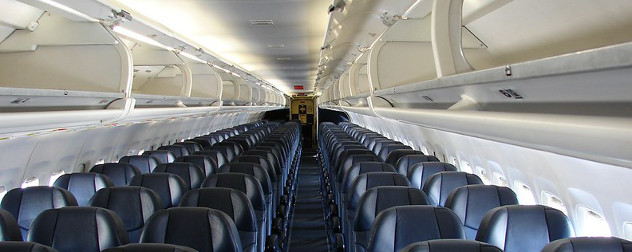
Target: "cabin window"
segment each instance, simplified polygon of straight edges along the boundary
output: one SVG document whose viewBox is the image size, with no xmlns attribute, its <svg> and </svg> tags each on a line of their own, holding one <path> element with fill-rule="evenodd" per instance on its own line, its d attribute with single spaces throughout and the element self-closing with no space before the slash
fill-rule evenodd
<svg viewBox="0 0 632 252">
<path fill-rule="evenodd" d="M 61 171 L 54 172 L 51 176 L 49 180 L 48 186 L 49 184 L 49 186 L 53 186 L 54 182 L 60 177 L 66 173 L 62 170 L 59 170 Z"/>
<path fill-rule="evenodd" d="M 465 161 L 461 161 L 460 163 L 459 170 L 465 172 L 472 174 L 473 172 L 472 168 L 469 163 Z"/>
<path fill-rule="evenodd" d="M 606 220 L 596 211 L 583 206 L 578 206 L 578 215 L 580 219 L 581 227 L 581 236 L 598 237 L 607 237 L 611 236 L 610 228 Z"/>
<path fill-rule="evenodd" d="M 7 190 L 5 186 L 0 186 L 0 202 L 7 193 Z"/>
<path fill-rule="evenodd" d="M 625 222 L 623 226 L 624 234 L 624 238 L 628 240 L 632 240 L 632 223 L 628 222 Z"/>
<path fill-rule="evenodd" d="M 450 156 L 448 160 L 448 162 L 456 167 L 458 163 L 457 159 L 451 156 Z M 428 152 L 427 155 L 430 155 Z"/>
<path fill-rule="evenodd" d="M 22 183 L 21 188 L 33 187 L 34 186 L 39 186 L 39 179 L 35 177 L 32 177 L 26 180 Z"/>
<path fill-rule="evenodd" d="M 506 179 L 503 174 L 502 174 L 498 172 L 493 172 L 494 183 L 497 185 L 502 186 L 508 187 L 509 184 L 508 183 Z"/>
<path fill-rule="evenodd" d="M 104 158 L 100 158 L 102 159 L 97 160 L 94 165 L 98 165 L 103 164 L 105 163 L 105 159 Z"/>
<path fill-rule="evenodd" d="M 138 155 L 142 155 L 145 151 L 145 149 L 142 149 L 138 150 L 139 151 L 135 153 Z"/>
<path fill-rule="evenodd" d="M 530 187 L 523 183 L 519 181 L 515 181 L 514 184 L 514 191 L 515 191 L 518 198 L 520 204 L 523 205 L 535 205 L 536 201 L 534 196 Z"/>
<path fill-rule="evenodd" d="M 491 183 L 487 175 L 487 170 L 484 168 L 480 166 L 476 166 L 476 175 L 480 177 L 480 178 L 483 182 L 486 185 L 490 185 Z"/>
<path fill-rule="evenodd" d="M 547 206 L 554 208 L 561 211 L 566 215 L 568 216 L 568 213 L 564 203 L 560 198 L 555 196 L 549 192 L 543 191 L 542 194 L 542 203 Z"/>
</svg>

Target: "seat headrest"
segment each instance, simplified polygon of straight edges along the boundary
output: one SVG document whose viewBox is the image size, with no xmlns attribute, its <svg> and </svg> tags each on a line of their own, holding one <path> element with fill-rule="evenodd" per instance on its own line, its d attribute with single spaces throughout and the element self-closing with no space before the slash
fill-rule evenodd
<svg viewBox="0 0 632 252">
<path fill-rule="evenodd" d="M 448 196 L 454 190 L 459 187 L 468 185 L 479 184 L 483 184 L 482 180 L 476 175 L 464 172 L 446 171 L 448 172 L 442 172 L 436 173 L 430 177 L 424 185 L 422 191 L 424 191 L 428 197 L 431 204 L 435 205 L 444 206 Z"/>
<path fill-rule="evenodd" d="M 168 150 L 153 150 L 149 151 L 145 151 L 142 155 L 149 156 L 156 158 L 159 162 L 160 163 L 169 163 L 174 162 L 176 157 L 174 153 Z"/>
<path fill-rule="evenodd" d="M 217 166 L 220 167 L 220 166 L 229 162 L 226 156 L 223 152 L 215 150 L 205 150 L 201 151 L 198 151 L 193 153 L 193 155 L 204 155 L 216 160 L 217 162 Z"/>
<path fill-rule="evenodd" d="M 445 207 L 449 208 L 454 211 L 457 216 L 462 220 L 466 234 L 468 239 L 474 239 L 480 223 L 482 219 L 488 211 L 496 207 L 508 205 L 518 205 L 518 200 L 516 195 L 509 187 L 501 187 L 493 185 L 469 185 L 456 188 L 451 192 L 446 201 Z"/>
<path fill-rule="evenodd" d="M 632 251 L 632 242 L 630 241 L 614 237 L 576 237 L 570 238 L 559 239 L 551 242 L 544 247 L 540 252 L 583 252 L 600 251 L 623 252 L 628 252 Z"/>
<path fill-rule="evenodd" d="M 228 215 L 234 222 L 238 230 L 253 232 L 257 232 L 257 219 L 253 208 L 247 196 L 242 192 L 235 189 L 225 188 L 201 188 L 187 192 L 183 197 L 180 203 L 179 207 L 206 207 L 218 210 Z"/>
<path fill-rule="evenodd" d="M 87 206 L 94 193 L 100 189 L 114 186 L 114 185 L 110 178 L 102 174 L 96 173 L 72 173 L 68 174 L 64 174 L 55 180 L 52 186 L 63 188 L 71 192 L 75 197 L 79 206 Z"/>
<path fill-rule="evenodd" d="M 469 240 L 453 239 L 442 239 L 440 240 L 432 240 L 421 242 L 417 242 L 409 245 L 404 248 L 399 252 L 443 252 L 448 251 L 471 252 L 503 252 L 502 250 L 494 246 L 489 244 L 476 241 Z"/>
<path fill-rule="evenodd" d="M 353 182 L 347 196 L 346 207 L 348 209 L 355 210 L 359 200 L 363 193 L 372 188 L 380 186 L 402 186 L 409 187 L 410 185 L 407 179 L 402 175 L 397 173 L 391 172 L 370 172 L 358 176 Z"/>
<path fill-rule="evenodd" d="M 162 146 L 157 149 L 160 150 L 164 150 L 171 151 L 174 155 L 177 159 L 177 157 L 189 155 L 190 153 L 189 149 L 185 146 L 179 145 L 165 145 L 167 146 Z"/>
<path fill-rule="evenodd" d="M 57 252 L 59 251 L 54 248 L 37 243 L 33 242 L 13 241 L 0 241 L 0 251 L 7 252 Z"/>
<path fill-rule="evenodd" d="M 451 210 L 441 207 L 418 205 L 407 206 L 398 206 L 386 209 L 379 213 L 374 223 L 368 248 L 369 251 L 398 251 L 412 243 L 422 241 L 437 239 L 464 239 L 465 237 L 460 220 Z"/>
<path fill-rule="evenodd" d="M 401 149 L 396 149 L 392 151 L 386 156 L 385 161 L 385 162 L 390 164 L 394 166 L 398 164 L 396 163 L 403 157 L 408 155 L 419 154 L 424 155 L 424 153 L 420 151 L 407 148 L 403 148 Z"/>
<path fill-rule="evenodd" d="M 407 176 L 412 166 L 418 163 L 425 162 L 439 162 L 439 161 L 435 156 L 431 156 L 420 154 L 414 154 L 412 155 L 407 155 L 400 158 L 395 165 L 397 172 L 406 176 Z"/>
<path fill-rule="evenodd" d="M 128 163 L 106 163 L 93 166 L 90 171 L 92 173 L 99 173 L 105 175 L 110 178 L 114 186 L 123 186 L 128 184 L 132 177 L 141 174 L 140 170 L 133 165 Z"/>
<path fill-rule="evenodd" d="M 135 176 L 129 184 L 131 186 L 139 186 L 151 189 L 159 195 L 164 208 L 169 208 L 178 205 L 183 194 L 188 190 L 184 180 L 175 174 L 163 173 L 149 173 Z"/>
<path fill-rule="evenodd" d="M 206 178 L 202 184 L 202 188 L 211 187 L 219 187 L 235 189 L 240 191 L 247 195 L 254 209 L 260 211 L 265 211 L 267 207 L 263 190 L 260 183 L 256 179 L 256 178 L 250 175 L 239 173 L 218 173 Z"/>
<path fill-rule="evenodd" d="M 205 178 L 205 174 L 203 170 L 197 165 L 193 163 L 183 162 L 175 162 L 173 163 L 166 163 L 160 164 L 154 169 L 153 173 L 169 173 L 177 175 L 185 181 L 185 184 L 189 190 L 192 189 L 199 188 L 202 182 Z"/>
<path fill-rule="evenodd" d="M 17 222 L 14 216 L 9 212 L 5 210 L 0 209 L 0 241 L 21 241 L 23 240 L 21 232 Z"/>
<path fill-rule="evenodd" d="M 77 252 L 92 251 L 101 251 L 105 249 L 123 245 L 128 243 L 128 235 L 121 220 L 117 214 L 110 210 L 96 207 L 64 207 L 57 209 L 49 209 L 44 211 L 35 219 L 29 232 L 28 240 L 52 247 L 61 251 Z"/>
<path fill-rule="evenodd" d="M 349 190 L 354 179 L 361 174 L 372 172 L 395 172 L 394 168 L 390 165 L 382 162 L 370 161 L 366 161 L 364 162 L 356 163 L 352 165 L 344 176 L 342 180 L 341 188 L 340 188 L 343 193 L 345 193 Z"/>
<path fill-rule="evenodd" d="M 394 206 L 413 205 L 429 205 L 428 200 L 425 194 L 421 190 L 414 188 L 398 186 L 379 186 L 381 187 L 372 188 L 366 191 L 359 200 L 357 208 L 358 210 L 353 221 L 353 231 L 366 231 L 370 229 L 376 216 L 383 210 Z"/>
<path fill-rule="evenodd" d="M 411 186 L 421 189 L 423 188 L 425 184 L 431 176 L 437 173 L 447 171 L 459 171 L 454 165 L 448 163 L 440 162 L 421 162 L 415 164 L 411 167 L 410 167 L 406 176 L 411 182 Z"/>
<path fill-rule="evenodd" d="M 186 156 L 183 156 L 176 158 L 175 162 L 185 162 L 192 163 L 197 165 L 201 168 L 203 169 L 205 176 L 216 173 L 217 167 L 218 169 L 217 161 L 209 156 L 203 155 L 190 155 Z"/>
<path fill-rule="evenodd" d="M 272 187 L 272 183 L 269 176 L 267 171 L 261 166 L 257 164 L 253 163 L 237 162 L 226 164 L 218 169 L 218 173 L 230 173 L 232 172 L 237 173 L 241 173 L 250 175 L 256 178 L 260 183 L 265 194 L 271 194 L 273 189 Z"/>
<path fill-rule="evenodd" d="M 567 217 L 560 211 L 550 207 L 538 205 L 512 205 L 494 208 L 488 212 L 482 219 L 476 238 L 476 240 L 488 243 L 498 247 L 507 252 L 518 251 L 540 251 L 548 242 L 573 236 L 573 229 Z"/>
<path fill-rule="evenodd" d="M 208 208 L 200 207 L 179 207 L 170 209 L 161 210 L 153 214 L 148 220 L 141 236 L 140 243 L 166 243 L 190 247 L 199 251 L 236 252 L 242 251 L 241 243 L 238 232 L 232 220 L 224 213 L 220 211 Z"/>
<path fill-rule="evenodd" d="M 133 165 L 137 168 L 138 168 L 141 173 L 141 174 L 150 173 L 160 162 L 159 160 L 154 157 L 146 155 L 135 155 L 131 156 L 126 156 L 122 157 L 119 161 L 119 163 L 128 163 Z"/>
</svg>

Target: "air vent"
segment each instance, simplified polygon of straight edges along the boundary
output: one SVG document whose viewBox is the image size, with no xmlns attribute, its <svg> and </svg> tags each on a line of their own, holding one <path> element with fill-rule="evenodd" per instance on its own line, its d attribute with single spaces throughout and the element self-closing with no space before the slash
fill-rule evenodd
<svg viewBox="0 0 632 252">
<path fill-rule="evenodd" d="M 285 45 L 283 44 L 267 44 L 267 47 L 270 48 L 285 48 Z"/>
<path fill-rule="evenodd" d="M 273 21 L 271 20 L 250 20 L 251 25 L 260 26 L 265 26 L 274 25 Z"/>
</svg>

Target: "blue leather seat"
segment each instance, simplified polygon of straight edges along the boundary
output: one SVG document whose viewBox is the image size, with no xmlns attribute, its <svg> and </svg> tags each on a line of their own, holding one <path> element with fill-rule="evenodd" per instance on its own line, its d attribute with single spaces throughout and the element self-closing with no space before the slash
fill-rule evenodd
<svg viewBox="0 0 632 252">
<path fill-rule="evenodd" d="M 435 174 L 440 172 L 451 171 L 459 171 L 454 165 L 448 163 L 438 162 L 421 162 L 413 165 L 408 171 L 406 175 L 410 182 L 413 187 L 417 188 L 422 189 L 430 177 Z"/>
<path fill-rule="evenodd" d="M 574 232 L 568 218 L 560 211 L 550 207 L 538 205 L 513 205 L 494 208 L 487 213 L 482 220 L 476 238 L 477 241 L 485 242 L 498 247 L 502 249 L 506 252 L 523 251 L 539 251 L 550 242 L 556 240 L 564 238 L 572 237 Z"/>
<path fill-rule="evenodd" d="M 342 179 L 342 183 L 337 183 L 336 186 L 337 189 L 335 193 L 336 199 L 337 202 L 341 203 L 346 200 L 347 194 L 351 187 L 352 183 L 359 175 L 371 172 L 396 172 L 391 165 L 385 163 L 373 161 L 368 161 L 366 162 L 362 162 L 352 165 Z"/>
<path fill-rule="evenodd" d="M 132 177 L 141 174 L 140 170 L 133 165 L 128 163 L 106 163 L 93 166 L 90 171 L 92 173 L 97 173 L 102 174 L 110 178 L 114 186 L 124 186 L 128 184 Z"/>
<path fill-rule="evenodd" d="M 221 167 L 224 164 L 229 163 L 228 159 L 224 153 L 220 151 L 214 150 L 204 150 L 202 151 L 194 152 L 193 155 L 201 155 L 208 156 L 213 159 L 217 162 L 217 167 Z"/>
<path fill-rule="evenodd" d="M 190 155 L 186 156 L 183 156 L 176 158 L 175 162 L 186 162 L 195 164 L 199 166 L 204 172 L 205 176 L 207 176 L 215 173 L 219 166 L 217 165 L 217 161 L 209 156 L 203 155 Z"/>
<path fill-rule="evenodd" d="M 51 209 L 43 211 L 33 222 L 31 230 L 29 232 L 28 241 L 35 242 L 52 247 L 60 251 L 69 252 L 98 252 L 106 249 L 123 245 L 128 243 L 128 237 L 121 219 L 112 211 L 106 209 L 95 207 L 65 207 L 57 209 Z"/>
<path fill-rule="evenodd" d="M 387 145 L 383 145 L 377 155 L 382 161 L 386 162 L 389 155 L 393 152 L 399 150 L 412 150 L 412 148 L 406 145 L 400 144 L 385 144 Z M 394 163 L 397 161 L 395 159 Z"/>
<path fill-rule="evenodd" d="M 188 149 L 189 153 L 193 153 L 194 152 L 203 150 L 203 147 L 198 142 L 190 140 L 186 140 L 186 141 L 175 143 L 172 145 L 179 145 L 184 146 Z"/>
<path fill-rule="evenodd" d="M 139 186 L 151 189 L 159 195 L 162 203 L 162 208 L 170 208 L 178 205 L 183 194 L 188 190 L 183 179 L 174 174 L 162 173 L 148 173 L 135 176 L 129 184 L 131 186 Z"/>
<path fill-rule="evenodd" d="M 210 252 L 238 252 L 242 251 L 241 243 L 238 232 L 233 222 L 228 215 L 218 210 L 201 207 L 177 207 L 156 212 L 148 220 L 141 236 L 140 243 L 164 243 L 185 246 L 201 251 Z"/>
<path fill-rule="evenodd" d="M 162 146 L 157 149 L 158 150 L 166 150 L 172 152 L 176 158 L 181 156 L 185 156 L 190 154 L 190 153 L 189 149 L 185 146 L 181 145 L 165 145 L 167 146 Z"/>
<path fill-rule="evenodd" d="M 402 157 L 410 155 L 423 155 L 425 154 L 421 151 L 415 150 L 407 148 L 401 148 L 403 149 L 398 149 L 394 150 L 387 154 L 386 159 L 385 158 L 384 162 L 392 165 L 395 166 Z"/>
<path fill-rule="evenodd" d="M 53 184 L 53 186 L 59 187 L 67 190 L 72 193 L 75 197 L 79 206 L 88 206 L 91 198 L 100 189 L 114 186 L 114 185 L 110 178 L 102 174 L 96 173 L 71 173 L 69 174 L 65 174 L 59 177 Z"/>
<path fill-rule="evenodd" d="M 452 211 L 446 208 L 440 207 L 416 205 L 410 206 L 396 206 L 382 211 L 377 217 L 372 228 L 371 235 L 367 251 L 380 252 L 396 252 L 413 243 L 423 241 L 438 239 L 464 239 L 465 237 L 460 220 Z"/>
<path fill-rule="evenodd" d="M 126 156 L 122 157 L 119 161 L 119 163 L 128 163 L 138 168 L 141 173 L 141 174 L 150 173 L 160 162 L 159 160 L 151 156 L 143 155 L 135 155 L 131 156 Z"/>
<path fill-rule="evenodd" d="M 255 212 L 247 196 L 240 191 L 234 189 L 224 188 L 203 188 L 187 192 L 183 197 L 179 207 L 207 207 L 221 211 L 228 215 L 233 221 L 239 234 L 243 250 L 246 251 L 262 251 L 265 237 L 264 226 L 259 226 Z"/>
<path fill-rule="evenodd" d="M 65 207 L 66 206 L 77 206 L 77 200 L 70 192 L 62 188 L 43 186 L 35 186 L 37 187 L 20 188 L 16 188 L 9 191 L 7 193 L 3 198 L 0 207 L 13 215 L 18 223 L 23 239 L 26 239 L 29 230 L 34 219 L 43 211 L 48 209 Z"/>
<path fill-rule="evenodd" d="M 0 252 L 57 252 L 59 251 L 54 248 L 37 243 L 33 242 L 11 241 L 0 241 Z"/>
<path fill-rule="evenodd" d="M 156 158 L 159 162 L 160 163 L 169 163 L 174 162 L 176 157 L 174 153 L 168 150 L 151 150 L 149 151 L 144 151 L 142 155 L 146 156 L 150 156 Z"/>
<path fill-rule="evenodd" d="M 592 252 L 596 251 L 603 252 L 628 252 L 632 251 L 632 242 L 630 241 L 614 237 L 576 237 L 572 238 L 559 239 L 551 242 L 544 247 L 540 252 Z"/>
<path fill-rule="evenodd" d="M 398 173 L 402 174 L 406 176 L 407 176 L 414 164 L 425 162 L 440 162 L 440 160 L 434 156 L 425 155 L 419 154 L 414 154 L 412 155 L 407 155 L 400 158 L 394 166 Z"/>
<path fill-rule="evenodd" d="M 422 191 L 424 191 L 428 197 L 432 205 L 445 206 L 445 202 L 452 191 L 459 187 L 468 185 L 483 184 L 482 180 L 476 175 L 464 172 L 440 172 L 431 176 L 428 180 L 424 185 Z"/>
<path fill-rule="evenodd" d="M 133 244 L 129 244 L 108 249 L 101 251 L 104 252 L 198 252 L 197 250 L 184 246 L 174 245 L 170 244 L 154 243 L 135 243 Z"/>
<path fill-rule="evenodd" d="M 20 228 L 14 216 L 9 212 L 0 208 L 0 241 L 21 241 L 23 240 Z"/>
<path fill-rule="evenodd" d="M 141 233 L 147 219 L 155 212 L 162 209 L 162 203 L 158 194 L 152 190 L 147 188 L 136 186 L 125 186 L 121 187 L 104 188 L 98 191 L 91 200 L 90 205 L 95 207 L 99 207 L 111 210 L 117 214 L 122 220 L 129 237 L 130 242 L 138 242 Z"/>
<path fill-rule="evenodd" d="M 211 150 L 220 152 L 226 157 L 226 161 L 229 162 L 233 161 L 237 156 L 237 155 L 232 147 L 226 146 L 220 146 L 216 144 L 212 146 L 208 149 Z"/>
<path fill-rule="evenodd" d="M 442 239 L 440 240 L 431 240 L 422 242 L 418 242 L 411 244 L 399 251 L 402 252 L 446 252 L 450 251 L 469 252 L 503 252 L 501 249 L 489 244 L 484 243 L 476 241 L 469 240 L 451 239 Z"/>
<path fill-rule="evenodd" d="M 271 213 L 274 213 L 275 211 L 273 204 L 273 198 L 277 197 L 272 187 L 273 186 L 269 178 L 267 171 L 258 164 L 250 163 L 245 163 L 237 162 L 223 165 L 219 170 L 218 173 L 238 173 L 247 174 L 253 176 L 260 183 L 266 199 L 268 209 L 272 209 Z"/>
<path fill-rule="evenodd" d="M 366 191 L 359 200 L 355 217 L 350 226 L 351 232 L 349 232 L 350 240 L 355 249 L 354 251 L 366 251 L 369 241 L 371 228 L 377 215 L 383 210 L 391 207 L 409 205 L 428 205 L 428 200 L 425 194 L 420 190 L 415 188 L 396 186 L 380 186 Z"/>
<path fill-rule="evenodd" d="M 199 188 L 202 182 L 206 178 L 204 171 L 200 167 L 193 163 L 183 162 L 175 162 L 173 163 L 166 163 L 160 164 L 156 167 L 152 173 L 167 173 L 174 174 L 178 176 L 183 179 L 188 190 Z"/>
<path fill-rule="evenodd" d="M 449 208 L 454 211 L 456 215 L 460 218 L 463 224 L 467 239 L 474 240 L 480 223 L 483 218 L 488 211 L 496 207 L 508 205 L 518 205 L 518 200 L 516 195 L 509 187 L 501 187 L 493 185 L 470 185 L 459 187 L 451 192 L 446 201 L 445 207 Z"/>
</svg>

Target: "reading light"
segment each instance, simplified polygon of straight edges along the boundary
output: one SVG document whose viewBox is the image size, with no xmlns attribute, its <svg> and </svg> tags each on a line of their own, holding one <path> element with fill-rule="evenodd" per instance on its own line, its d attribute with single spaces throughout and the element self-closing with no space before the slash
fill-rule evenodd
<svg viewBox="0 0 632 252">
<path fill-rule="evenodd" d="M 175 49 L 168 46 L 162 44 L 155 40 L 127 29 L 120 26 L 113 26 L 113 31 L 121 35 L 128 37 L 132 39 L 152 45 L 158 47 L 162 48 L 166 50 L 172 51 Z"/>
</svg>

